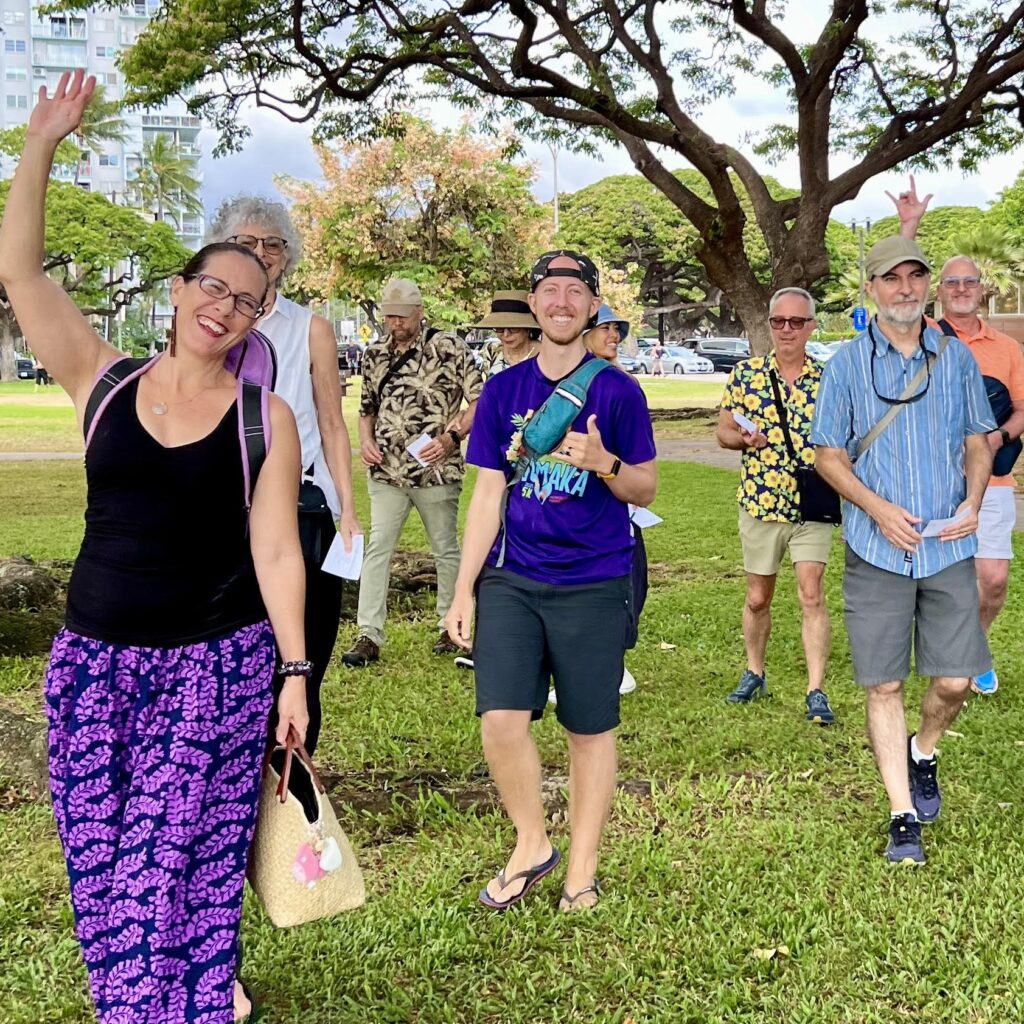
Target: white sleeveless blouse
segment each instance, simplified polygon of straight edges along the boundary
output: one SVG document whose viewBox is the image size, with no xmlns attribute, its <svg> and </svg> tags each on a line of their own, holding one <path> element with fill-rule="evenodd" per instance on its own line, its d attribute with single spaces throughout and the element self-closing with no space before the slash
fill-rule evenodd
<svg viewBox="0 0 1024 1024">
<path fill-rule="evenodd" d="M 278 294 L 271 311 L 256 323 L 256 329 L 267 336 L 274 345 L 278 360 L 277 382 L 274 391 L 289 404 L 295 417 L 301 445 L 303 479 L 310 479 L 323 490 L 328 504 L 336 518 L 340 516 L 340 501 L 324 457 L 313 395 L 309 341 L 313 312 Z"/>
</svg>

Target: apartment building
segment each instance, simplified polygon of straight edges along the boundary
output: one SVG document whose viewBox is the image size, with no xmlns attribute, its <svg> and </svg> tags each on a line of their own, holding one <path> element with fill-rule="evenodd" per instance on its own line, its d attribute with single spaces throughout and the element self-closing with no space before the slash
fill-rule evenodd
<svg viewBox="0 0 1024 1024">
<path fill-rule="evenodd" d="M 52 88 L 65 70 L 83 68 L 104 86 L 107 98 L 120 98 L 124 90 L 123 78 L 115 62 L 119 52 L 132 44 L 159 8 L 159 0 L 137 0 L 115 9 L 53 14 L 43 14 L 35 0 L 0 0 L 0 127 L 6 128 L 26 123 L 41 84 Z M 181 153 L 199 157 L 200 120 L 189 114 L 183 102 L 177 99 L 160 108 L 144 112 L 128 111 L 123 114 L 127 129 L 124 143 L 105 143 L 102 154 L 84 153 L 77 168 L 61 172 L 61 176 L 89 190 L 100 192 L 118 204 L 140 206 L 140 199 L 133 185 L 142 164 L 145 141 L 158 133 L 167 137 Z M 199 248 L 205 228 L 202 216 L 184 215 L 173 222 L 185 246 Z M 6 176 L 12 170 L 9 164 L 1 168 Z"/>
</svg>

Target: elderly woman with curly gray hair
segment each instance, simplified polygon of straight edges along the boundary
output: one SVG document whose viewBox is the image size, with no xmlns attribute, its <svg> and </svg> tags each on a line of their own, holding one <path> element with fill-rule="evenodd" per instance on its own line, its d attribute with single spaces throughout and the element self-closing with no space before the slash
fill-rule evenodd
<svg viewBox="0 0 1024 1024">
<path fill-rule="evenodd" d="M 305 631 L 307 656 L 315 667 L 307 682 L 307 702 L 310 719 L 305 746 L 311 754 L 316 748 L 321 722 L 319 690 L 336 641 L 339 624 L 343 581 L 320 569 L 338 530 L 348 551 L 354 536 L 363 533 L 355 513 L 352 488 L 351 444 L 343 417 L 336 338 L 331 323 L 280 294 L 281 279 L 301 258 L 301 240 L 284 204 L 253 196 L 238 196 L 222 203 L 208 232 L 208 241 L 232 242 L 254 252 L 267 271 L 269 286 L 263 304 L 266 311 L 255 327 L 273 343 L 279 361 L 275 391 L 291 406 L 299 431 L 303 469 L 299 503 L 300 536 L 306 563 Z"/>
</svg>

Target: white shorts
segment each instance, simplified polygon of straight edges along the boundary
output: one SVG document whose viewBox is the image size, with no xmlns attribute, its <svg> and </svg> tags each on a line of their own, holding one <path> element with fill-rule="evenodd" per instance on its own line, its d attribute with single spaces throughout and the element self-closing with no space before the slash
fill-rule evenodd
<svg viewBox="0 0 1024 1024">
<path fill-rule="evenodd" d="M 1014 488 L 1009 486 L 987 486 L 979 515 L 977 558 L 1008 560 L 1013 558 L 1011 538 L 1016 519 L 1016 512 Z"/>
</svg>

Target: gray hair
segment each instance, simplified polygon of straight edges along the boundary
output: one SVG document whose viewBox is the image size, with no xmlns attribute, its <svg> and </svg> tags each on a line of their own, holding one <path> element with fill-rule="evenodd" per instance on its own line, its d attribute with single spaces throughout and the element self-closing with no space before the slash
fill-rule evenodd
<svg viewBox="0 0 1024 1024">
<path fill-rule="evenodd" d="M 778 300 L 788 294 L 798 295 L 804 299 L 808 304 L 810 316 L 815 317 L 815 301 L 812 295 L 807 291 L 801 288 L 795 287 L 784 287 L 775 292 L 771 298 L 769 306 L 769 315 L 772 315 Z"/>
<path fill-rule="evenodd" d="M 286 207 L 283 203 L 249 195 L 240 195 L 223 201 L 208 228 L 206 243 L 224 241 L 238 233 L 238 229 L 245 224 L 259 224 L 269 233 L 278 234 L 287 241 L 285 274 L 300 261 L 302 254 L 302 241 Z"/>
<path fill-rule="evenodd" d="M 948 268 L 953 262 L 962 261 L 969 263 L 973 267 L 976 274 L 980 275 L 981 271 L 976 261 L 965 255 L 960 254 L 950 257 L 943 265 L 940 272 L 940 280 L 945 277 Z"/>
</svg>

